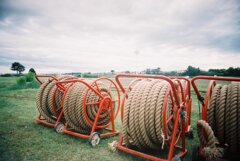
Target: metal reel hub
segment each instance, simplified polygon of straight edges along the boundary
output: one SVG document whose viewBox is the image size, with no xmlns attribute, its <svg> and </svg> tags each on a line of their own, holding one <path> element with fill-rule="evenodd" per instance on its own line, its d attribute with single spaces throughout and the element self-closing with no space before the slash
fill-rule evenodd
<svg viewBox="0 0 240 161">
<path fill-rule="evenodd" d="M 93 147 L 99 144 L 100 140 L 101 140 L 100 135 L 98 132 L 93 132 L 90 136 L 89 141 L 90 143 Z"/>
<path fill-rule="evenodd" d="M 108 107 L 112 104 L 111 99 L 112 98 L 106 97 L 102 100 L 101 104 L 103 108 L 104 109 L 108 109 Z"/>
<path fill-rule="evenodd" d="M 55 131 L 58 133 L 63 133 L 64 131 L 64 124 L 62 122 L 58 122 L 60 123 L 57 123 L 55 127 Z"/>
</svg>

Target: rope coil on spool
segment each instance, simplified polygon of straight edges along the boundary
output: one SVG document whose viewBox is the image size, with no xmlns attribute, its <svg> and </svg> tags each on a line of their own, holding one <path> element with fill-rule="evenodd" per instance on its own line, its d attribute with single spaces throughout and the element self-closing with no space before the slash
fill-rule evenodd
<svg viewBox="0 0 240 161">
<path fill-rule="evenodd" d="M 130 93 L 129 91 L 127 102 L 126 100 L 126 105 L 124 109 L 123 126 L 122 135 L 123 133 L 123 144 L 127 146 L 135 146 L 141 149 L 147 149 L 145 148 L 155 149 L 159 149 L 164 142 L 165 138 L 171 139 L 171 136 L 174 119 L 174 100 L 171 99 L 170 94 L 170 88 L 169 84 L 165 81 L 161 81 L 153 79 L 144 79 L 139 81 L 133 85 Z M 166 107 L 168 116 L 172 116 L 168 124 L 163 123 L 163 115 L 167 115 L 162 111 Z M 167 130 L 167 136 L 164 135 L 163 130 L 163 126 L 166 126 Z M 180 130 L 180 126 L 177 132 L 179 135 L 181 128 Z"/>
<path fill-rule="evenodd" d="M 42 83 L 38 91 L 36 98 L 36 102 L 37 108 L 41 116 L 49 122 L 52 123 L 56 123 L 58 116 L 62 107 L 61 108 L 61 103 L 63 96 L 63 92 L 58 88 L 56 84 L 57 80 L 63 80 L 71 78 L 74 78 L 71 76 L 58 76 L 60 77 L 56 77 L 56 79 L 51 78 L 47 79 L 48 80 L 43 83 Z"/>
<path fill-rule="evenodd" d="M 185 141 L 187 132 L 190 132 L 190 121 L 186 119 L 191 117 L 190 113 L 191 111 L 190 80 L 183 77 L 168 77 L 160 75 L 123 74 L 118 74 L 115 79 L 123 93 L 123 97 L 121 107 L 121 119 L 123 123 L 122 135 L 120 135 L 119 142 L 114 141 L 108 145 L 110 149 L 113 153 L 117 149 L 149 160 L 180 160 L 187 152 Z M 153 150 L 158 153 L 161 148 L 165 147 L 167 143 L 167 147 L 168 155 L 167 159 L 163 157 L 151 154 L 148 150 Z M 126 87 L 126 79 L 132 79 Z M 179 149 L 179 152 L 174 150 Z"/>
<path fill-rule="evenodd" d="M 64 101 L 64 113 L 66 120 L 67 124 L 76 131 L 82 133 L 89 134 L 92 127 L 92 124 L 89 123 L 84 113 L 85 107 L 86 109 L 86 113 L 89 118 L 93 123 L 95 119 L 97 112 L 99 108 L 99 104 L 94 104 L 85 106 L 84 108 L 84 97 L 87 93 L 87 97 L 86 101 L 89 102 L 99 102 L 101 98 L 92 91 L 87 92 L 88 88 L 84 85 L 80 83 L 77 82 L 70 86 L 67 90 L 65 94 Z M 104 108 L 100 114 L 97 125 L 102 126 L 108 124 L 110 121 L 109 112 L 109 108 L 105 109 Z M 97 84 L 100 92 L 103 93 L 111 98 L 112 98 L 111 93 L 107 93 L 107 88 L 103 83 L 99 82 Z M 90 80 L 85 82 L 87 82 L 91 84 Z M 115 108 L 115 103 L 113 108 L 114 110 Z"/>
<path fill-rule="evenodd" d="M 36 119 L 36 121 L 43 124 L 48 126 L 55 127 L 56 132 L 61 133 L 65 133 L 79 137 L 84 138 L 89 140 L 92 146 L 99 144 L 101 137 L 111 136 L 119 133 L 119 131 L 115 129 L 114 121 L 118 113 L 120 105 L 120 94 L 117 86 L 115 82 L 108 78 L 99 78 L 93 81 L 88 80 L 78 79 L 72 76 L 62 76 L 56 77 L 48 75 L 37 75 L 36 78 L 41 85 L 38 91 L 37 96 L 36 102 L 40 115 Z M 38 78 L 42 77 L 48 78 L 47 81 L 43 82 Z M 100 129 L 102 129 L 100 134 Z M 111 127 L 109 126 L 111 123 Z"/>
<path fill-rule="evenodd" d="M 197 125 L 198 129 L 198 133 L 201 144 L 211 149 L 216 149 L 215 140 L 215 135 L 219 145 L 224 147 L 227 143 L 230 154 L 235 154 L 240 152 L 240 119 L 239 121 L 240 113 L 240 83 L 234 82 L 228 85 L 224 85 L 218 84 L 214 87 L 211 95 L 210 96 L 210 100 L 207 111 L 207 123 L 202 120 L 198 121 Z M 219 158 L 223 156 L 224 155 L 220 155 Z"/>
</svg>

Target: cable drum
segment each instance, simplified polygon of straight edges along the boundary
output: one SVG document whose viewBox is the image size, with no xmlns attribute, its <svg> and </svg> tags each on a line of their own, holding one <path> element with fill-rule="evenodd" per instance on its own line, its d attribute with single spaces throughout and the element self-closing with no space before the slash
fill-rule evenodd
<svg viewBox="0 0 240 161">
<path fill-rule="evenodd" d="M 38 90 L 38 92 L 36 98 L 36 102 L 37 108 L 41 116 L 45 118 L 48 122 L 53 123 L 55 123 L 59 114 L 59 110 L 61 109 L 61 102 L 63 97 L 63 93 L 60 90 L 56 85 L 56 80 L 51 78 L 50 78 L 42 84 Z M 57 77 L 58 80 L 62 80 L 70 78 L 72 78 L 72 76 L 61 76 Z"/>
<path fill-rule="evenodd" d="M 67 123 L 69 127 L 73 128 L 75 131 L 86 134 L 89 134 L 92 128 L 92 125 L 96 118 L 96 116 L 100 106 L 99 107 L 100 98 L 99 96 L 82 83 L 77 82 L 73 84 L 67 89 L 67 90 L 65 94 L 64 101 L 64 115 Z M 107 108 L 102 110 L 98 119 L 97 126 L 102 126 L 106 125 L 110 123 L 110 115 L 109 117 L 110 108 Z M 110 92 L 108 92 L 107 88 L 104 84 L 99 81 L 96 83 L 92 84 L 93 87 L 96 86 L 101 94 L 109 97 L 112 98 L 112 96 Z M 92 82 L 86 80 L 85 82 L 89 84 L 93 83 Z M 113 109 L 115 109 L 115 103 L 113 103 Z M 84 100 L 85 102 L 86 106 L 84 106 Z M 87 103 L 92 103 L 90 104 L 86 104 Z"/>
<path fill-rule="evenodd" d="M 131 147 L 131 146 L 140 148 L 141 149 L 160 149 L 164 143 L 165 138 L 171 139 L 172 129 L 173 131 L 174 113 L 174 101 L 171 97 L 171 93 L 170 86 L 168 82 L 154 79 L 143 79 L 139 81 L 132 86 L 132 90 L 128 93 L 128 98 L 124 107 L 123 128 L 122 132 L 123 138 L 123 145 Z M 167 118 L 171 118 L 167 124 L 163 122 L 163 115 L 167 115 Z M 167 130 L 166 137 L 163 132 L 163 131 L 164 125 Z M 177 134 L 179 134 L 180 126 L 177 130 Z M 166 107 L 166 113 L 163 112 Z"/>
<path fill-rule="evenodd" d="M 229 151 L 232 155 L 233 154 L 240 152 L 240 119 L 239 121 L 240 113 L 240 83 L 232 82 L 232 84 L 226 85 L 217 84 L 213 89 L 207 112 L 207 121 L 209 126 L 202 122 L 202 120 L 198 121 L 198 133 L 201 143 L 207 147 L 214 148 L 216 143 L 211 140 L 215 140 L 215 136 L 221 146 L 228 145 Z M 210 139 L 209 136 L 205 136 L 204 131 L 213 131 L 214 136 L 212 134 Z M 203 125 L 206 129 L 204 130 L 202 129 Z M 209 139 L 202 140 L 207 137 Z M 208 142 L 211 141 L 211 144 Z"/>
</svg>

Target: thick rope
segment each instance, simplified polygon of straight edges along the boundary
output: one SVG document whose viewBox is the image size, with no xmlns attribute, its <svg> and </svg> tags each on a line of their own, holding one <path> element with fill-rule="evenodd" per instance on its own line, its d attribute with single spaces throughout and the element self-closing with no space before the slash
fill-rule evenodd
<svg viewBox="0 0 240 161">
<path fill-rule="evenodd" d="M 170 88 L 169 84 L 165 81 L 161 81 L 153 79 L 143 79 L 134 85 L 131 90 L 128 94 L 128 99 L 126 100 L 126 104 L 124 109 L 123 128 L 122 132 L 123 140 L 123 144 L 126 146 L 133 146 L 137 147 L 141 149 L 160 149 L 164 141 L 163 126 L 163 109 L 165 96 L 168 94 L 168 89 Z M 168 100 L 167 105 L 167 113 L 172 114 L 172 105 L 175 103 L 170 103 L 171 98 L 170 100 L 167 96 Z M 171 135 L 171 128 L 168 128 L 169 124 L 166 129 L 169 130 L 169 134 Z M 172 122 L 170 120 L 170 125 Z"/>
<path fill-rule="evenodd" d="M 231 84 L 222 86 L 223 85 L 217 84 L 214 88 L 211 97 L 210 103 L 208 107 L 207 119 L 208 123 L 202 120 L 198 121 L 197 125 L 198 129 L 198 133 L 201 144 L 203 144 L 207 148 L 206 154 L 210 157 L 222 156 L 224 155 L 215 155 L 215 153 L 223 151 L 218 149 L 215 144 L 217 139 L 218 143 L 224 147 L 227 143 L 230 154 L 237 154 L 240 150 L 239 142 L 240 140 L 240 126 L 239 120 L 240 114 L 240 83 L 232 82 Z M 216 135 L 216 140 L 215 138 Z"/>
<path fill-rule="evenodd" d="M 218 102 L 217 101 L 219 94 L 220 96 L 220 91 L 222 86 L 219 84 L 217 84 L 214 88 L 212 94 L 208 109 L 207 114 L 207 120 L 209 124 L 212 128 L 215 133 L 216 129 L 216 120 L 215 116 L 216 118 L 215 112 L 216 114 L 216 107 Z"/>
<path fill-rule="evenodd" d="M 85 116 L 84 111 L 84 98 L 86 94 L 86 103 L 96 103 L 100 101 L 100 97 L 87 87 L 81 83 L 74 83 L 68 90 L 65 94 L 64 103 L 64 114 L 66 119 L 66 123 L 77 132 L 89 134 L 91 131 L 92 126 L 93 125 L 88 122 L 86 117 L 88 116 L 92 123 L 93 122 L 94 122 L 96 118 L 97 112 L 100 106 L 99 104 L 90 105 L 86 105 L 86 108 L 87 116 Z M 100 126 L 108 124 L 110 122 L 109 111 L 109 107 L 108 110 L 102 110 L 98 119 L 97 125 Z M 104 87 L 103 83 L 99 82 L 98 84 L 99 90 L 100 93 L 104 93 L 107 94 L 107 89 L 108 88 Z M 90 80 L 85 82 L 91 84 Z M 112 97 L 111 94 L 108 93 L 109 97 Z M 115 107 L 113 107 L 114 111 Z"/>
<path fill-rule="evenodd" d="M 227 114 L 228 120 L 229 118 L 229 123 L 227 129 L 227 133 L 229 133 L 229 138 L 226 138 L 226 139 L 230 146 L 230 149 L 232 153 L 236 153 L 237 151 L 237 128 L 238 130 L 237 123 L 237 113 L 238 103 L 237 105 L 238 97 L 238 92 L 239 94 L 238 87 L 238 83 L 232 83 L 231 93 L 232 91 L 231 98 L 231 108 L 229 114 Z"/>
<path fill-rule="evenodd" d="M 227 96 L 227 89 L 228 89 L 227 85 L 224 85 L 221 90 L 220 99 L 218 107 L 216 111 L 216 125 L 218 140 L 221 143 L 219 144 L 224 144 L 225 140 L 224 141 L 225 137 L 225 112 Z"/>
<path fill-rule="evenodd" d="M 129 126 L 128 128 L 129 121 L 129 117 L 130 109 L 133 99 L 134 94 L 135 96 L 136 88 L 133 88 L 136 84 L 132 87 L 130 94 L 129 92 L 128 96 L 128 100 L 126 101 L 126 105 L 124 109 L 123 125 L 122 133 L 123 137 L 123 145 L 124 143 L 127 147 L 130 144 L 129 141 L 130 140 L 128 130 L 129 132 Z"/>
<path fill-rule="evenodd" d="M 198 122 L 197 120 L 197 131 L 200 141 L 205 147 L 213 148 L 217 147 L 215 145 L 215 137 L 213 131 L 211 127 L 208 123 L 203 120 L 199 120 Z"/>
<path fill-rule="evenodd" d="M 56 81 L 51 78 L 50 78 L 42 84 L 41 85 L 39 89 L 36 97 L 36 102 L 37 108 L 41 116 L 51 123 L 55 123 L 57 119 L 59 113 L 56 113 L 54 110 L 54 105 L 56 109 L 60 109 L 61 107 L 61 102 L 63 95 L 57 87 L 56 85 Z M 60 80 L 63 80 L 72 76 L 62 76 L 60 77 L 56 77 Z M 55 97 L 55 101 L 53 101 L 54 91 L 57 90 L 56 93 Z"/>
</svg>

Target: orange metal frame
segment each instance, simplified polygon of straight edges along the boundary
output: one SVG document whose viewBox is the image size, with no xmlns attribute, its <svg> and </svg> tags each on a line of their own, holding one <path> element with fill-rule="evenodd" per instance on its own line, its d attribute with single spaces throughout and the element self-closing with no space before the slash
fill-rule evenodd
<svg viewBox="0 0 240 161">
<path fill-rule="evenodd" d="M 191 90 L 191 82 L 188 78 L 176 76 L 172 76 L 169 78 L 174 79 L 181 80 L 185 81 L 186 84 L 185 85 L 183 88 L 183 92 L 182 92 L 184 100 L 183 98 L 183 100 L 185 103 L 185 108 L 187 109 L 185 109 L 187 113 L 187 121 L 185 127 L 185 131 L 186 133 L 190 131 L 191 127 L 191 113 L 192 105 Z"/>
<path fill-rule="evenodd" d="M 72 85 L 77 82 L 82 84 L 88 87 L 86 94 L 84 96 L 84 115 L 87 119 L 88 123 L 93 126 L 92 127 L 90 135 L 84 134 L 79 133 L 70 128 L 67 123 L 65 124 L 64 129 L 64 133 L 66 133 L 75 136 L 87 139 L 88 138 L 90 138 L 91 134 L 95 132 L 96 129 L 104 129 L 108 131 L 108 132 L 100 134 L 101 137 L 104 137 L 118 134 L 120 132 L 119 131 L 115 129 L 114 121 L 119 111 L 120 105 L 120 93 L 116 84 L 111 79 L 107 78 L 98 78 L 90 84 L 80 79 L 69 80 L 59 81 L 58 80 L 57 85 L 64 90 L 63 102 L 62 103 L 62 108 L 64 108 L 64 99 L 66 95 L 67 92 Z M 110 81 L 110 85 L 108 88 L 108 93 L 110 93 L 111 87 L 113 84 L 116 89 L 118 99 L 116 100 L 113 99 L 106 95 L 103 95 L 100 90 L 98 86 L 97 81 L 101 81 L 99 80 L 105 80 Z M 109 114 L 110 118 L 110 122 L 104 125 L 99 126 L 97 123 L 102 110 L 106 109 L 109 108 L 110 110 Z M 95 119 L 93 123 L 87 115 L 87 105 L 99 105 L 99 108 Z M 87 102 L 87 97 L 89 90 L 93 91 L 95 94 L 99 96 L 100 100 L 101 101 L 95 102 Z M 117 109 L 115 113 L 114 115 L 113 103 L 114 103 L 117 102 Z M 62 88 L 66 83 L 71 83 L 71 85 L 70 86 L 66 88 Z M 111 124 L 111 129 L 106 128 Z"/>
<path fill-rule="evenodd" d="M 164 105 L 163 109 L 165 113 L 163 118 L 164 124 L 163 130 L 166 140 L 167 143 L 170 147 L 168 152 L 168 156 L 167 161 L 168 161 L 172 160 L 175 147 L 181 150 L 177 155 L 182 158 L 187 152 L 186 146 L 185 143 L 186 138 L 185 134 L 185 130 L 181 130 L 177 136 L 177 129 L 179 124 L 180 116 L 182 110 L 186 110 L 186 105 L 187 105 L 191 104 L 190 91 L 190 81 L 185 78 L 179 78 L 175 77 L 171 78 L 164 76 L 141 75 L 137 74 L 120 74 L 115 77 L 115 78 L 121 90 L 124 94 L 121 107 L 121 118 L 123 121 L 124 106 L 125 100 L 126 100 L 128 96 L 128 92 L 130 91 L 133 84 L 142 79 L 147 78 L 159 79 L 167 81 L 170 85 L 170 87 L 166 96 L 165 95 Z M 151 160 L 158 161 L 166 161 L 166 159 L 160 158 L 135 150 L 129 148 L 124 146 L 122 140 L 122 133 L 120 136 L 119 143 L 117 147 L 119 150 Z M 177 85 L 180 89 L 180 92 L 183 92 L 183 88 L 179 82 L 179 79 L 182 79 L 187 80 L 188 84 L 186 89 L 188 92 L 188 97 L 186 98 L 187 94 L 185 95 L 182 94 L 182 102 L 178 96 L 178 92 L 174 83 L 175 79 L 178 83 Z M 174 99 L 175 105 L 174 103 L 175 109 L 174 114 L 168 117 L 170 118 L 167 118 L 166 111 L 167 103 L 167 99 L 169 95 L 172 100 Z M 171 140 L 167 139 L 167 124 L 173 119 L 174 119 L 174 123 L 173 130 L 171 138 L 173 138 Z M 123 86 L 120 80 L 122 78 L 137 78 L 130 83 L 126 89 Z M 181 124 L 181 129 L 186 129 L 186 124 L 187 124 L 183 118 Z M 178 141 L 181 136 L 182 145 L 181 146 L 177 145 Z M 187 99 L 188 101 L 185 100 Z"/>
<path fill-rule="evenodd" d="M 216 85 L 216 81 L 236 81 L 240 82 L 240 78 L 228 77 L 224 77 L 206 76 L 197 76 L 192 78 L 191 83 L 198 98 L 202 105 L 202 112 L 201 119 L 206 121 L 207 123 L 207 112 L 210 98 L 212 94 L 213 87 Z M 201 96 L 201 95 L 196 84 L 195 80 L 207 80 L 211 81 L 209 82 L 205 96 L 205 98 Z M 201 143 L 199 150 L 199 154 L 202 155 L 204 146 Z"/>
</svg>

